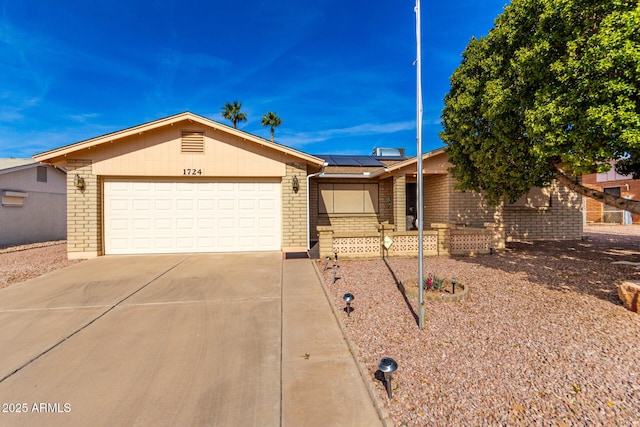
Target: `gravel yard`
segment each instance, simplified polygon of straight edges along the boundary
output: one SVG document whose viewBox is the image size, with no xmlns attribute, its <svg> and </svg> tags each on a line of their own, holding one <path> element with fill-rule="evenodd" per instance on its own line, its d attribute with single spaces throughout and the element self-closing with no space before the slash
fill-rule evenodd
<svg viewBox="0 0 640 427">
<path fill-rule="evenodd" d="M 545 425 L 552 426 L 640 426 L 640 315 L 625 310 L 617 298 L 617 285 L 624 279 L 640 280 L 640 266 L 611 263 L 617 261 L 640 262 L 640 226 L 612 227 L 585 227 L 586 241 L 513 243 L 503 253 L 474 257 L 425 257 L 425 272 L 447 277 L 453 276 L 471 287 L 471 297 L 465 301 L 452 303 L 426 302 L 426 330 L 420 332 L 417 327 L 418 301 L 413 297 L 404 298 L 396 282 L 418 277 L 416 259 L 399 259 L 360 261 L 340 261 L 339 280 L 333 285 L 331 270 L 324 270 L 323 276 L 333 302 L 338 309 L 344 309 L 342 297 L 347 291 L 355 295 L 351 317 L 340 311 L 345 328 L 358 349 L 360 360 L 367 369 L 379 401 L 384 403 L 396 425 L 419 426 Z M 389 402 L 382 383 L 375 379 L 378 363 L 385 356 L 393 357 L 400 365 L 393 382 L 393 399 Z"/>
<path fill-rule="evenodd" d="M 66 241 L 57 241 L 10 247 L 0 250 L 0 289 L 41 275 L 79 262 L 81 260 L 68 260 L 67 256 Z"/>
</svg>

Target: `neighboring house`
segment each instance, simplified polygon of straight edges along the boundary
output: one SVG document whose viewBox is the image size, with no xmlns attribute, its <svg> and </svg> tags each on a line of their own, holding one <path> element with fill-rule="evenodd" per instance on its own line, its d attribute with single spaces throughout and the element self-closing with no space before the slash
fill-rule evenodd
<svg viewBox="0 0 640 427">
<path fill-rule="evenodd" d="M 318 239 L 318 232 L 369 235 L 382 229 L 403 232 L 412 227 L 411 210 L 415 206 L 416 158 L 405 158 L 401 152 L 379 153 L 375 156 L 313 156 L 187 112 L 35 155 L 37 161 L 68 168 L 68 249 L 70 258 L 92 257 L 107 254 L 260 251 L 304 252 Z M 545 192 L 533 192 L 529 200 L 507 207 L 489 208 L 479 194 L 454 192 L 445 150 L 441 149 L 424 155 L 425 228 L 434 223 L 473 228 L 488 225 L 504 238 L 544 239 L 549 238 L 578 239 L 582 234 L 581 200 L 556 185 Z M 446 233 L 442 232 L 441 246 L 446 244 Z M 380 253 L 380 239 L 372 243 Z"/>
<path fill-rule="evenodd" d="M 630 176 L 626 176 L 618 174 L 613 167 L 608 172 L 583 175 L 582 179 L 582 183 L 587 187 L 620 197 L 624 197 L 636 200 L 640 195 L 640 180 L 635 180 Z M 629 224 L 640 222 L 640 215 L 632 214 L 599 202 L 591 198 L 585 198 L 585 206 L 584 219 L 586 223 L 606 223 Z"/>
<path fill-rule="evenodd" d="M 66 174 L 64 170 L 48 165 L 39 164 L 30 159 L 2 158 L 0 164 L 0 247 L 53 240 L 64 240 L 66 236 Z"/>
</svg>

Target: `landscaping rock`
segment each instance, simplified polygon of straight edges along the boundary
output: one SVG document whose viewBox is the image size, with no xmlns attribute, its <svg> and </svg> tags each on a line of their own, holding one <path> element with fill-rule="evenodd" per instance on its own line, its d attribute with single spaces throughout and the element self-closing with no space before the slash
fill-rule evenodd
<svg viewBox="0 0 640 427">
<path fill-rule="evenodd" d="M 625 281 L 618 287 L 618 295 L 623 304 L 624 307 L 631 311 L 638 313 L 640 312 L 640 282 L 636 281 Z"/>
</svg>

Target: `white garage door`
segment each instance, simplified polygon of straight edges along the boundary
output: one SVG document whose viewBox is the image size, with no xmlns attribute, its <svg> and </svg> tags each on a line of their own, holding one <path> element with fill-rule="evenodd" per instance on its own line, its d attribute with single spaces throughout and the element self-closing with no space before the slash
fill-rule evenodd
<svg viewBox="0 0 640 427">
<path fill-rule="evenodd" d="M 106 254 L 134 254 L 157 253 L 265 251 L 281 249 L 280 182 L 206 182 L 132 181 L 106 180 L 104 184 L 104 233 Z"/>
</svg>

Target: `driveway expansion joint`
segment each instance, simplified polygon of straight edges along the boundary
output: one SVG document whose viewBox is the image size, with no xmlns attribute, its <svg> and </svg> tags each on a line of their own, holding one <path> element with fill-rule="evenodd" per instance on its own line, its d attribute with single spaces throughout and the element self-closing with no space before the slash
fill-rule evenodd
<svg viewBox="0 0 640 427">
<path fill-rule="evenodd" d="M 109 307 L 108 309 L 81 327 L 60 340 L 56 343 L 47 348 L 17 368 L 0 379 L 0 383 L 4 382 L 4 381 L 20 371 L 46 354 L 50 352 L 100 319 L 119 306 L 125 301 L 165 275 L 180 265 L 193 256 L 193 253 L 191 255 L 182 260 L 155 277 L 131 293 L 112 305 L 106 305 L 103 307 Z"/>
</svg>

